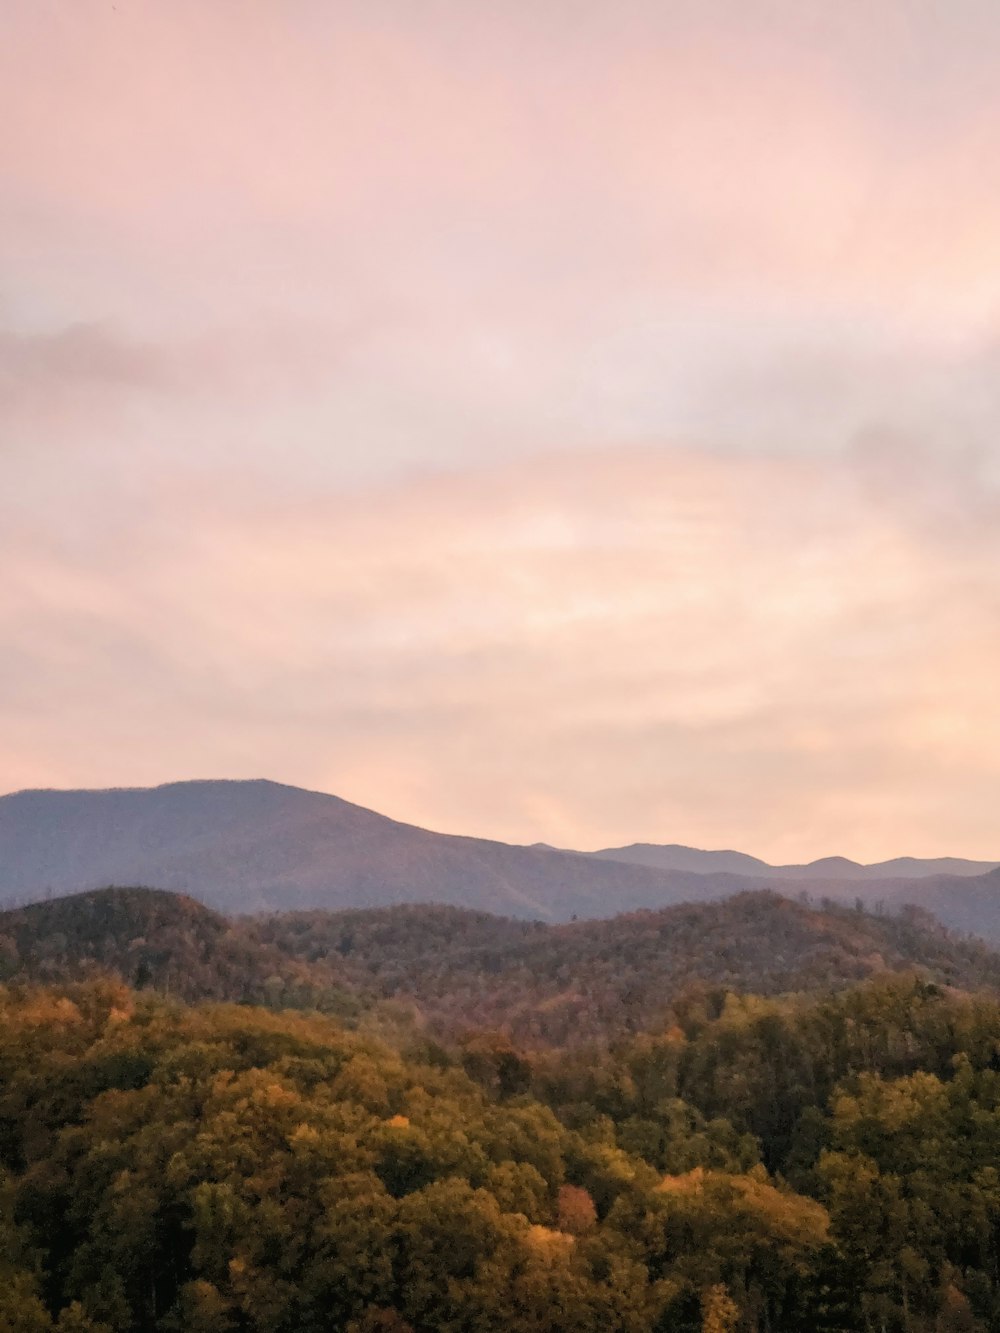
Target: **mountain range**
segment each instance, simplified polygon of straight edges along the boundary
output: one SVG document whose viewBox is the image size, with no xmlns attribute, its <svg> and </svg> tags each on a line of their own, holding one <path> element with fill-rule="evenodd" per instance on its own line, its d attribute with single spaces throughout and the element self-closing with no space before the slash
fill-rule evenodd
<svg viewBox="0 0 1000 1333">
<path fill-rule="evenodd" d="M 937 875 L 972 876 L 984 874 L 998 868 L 1000 862 L 976 861 L 953 857 L 927 859 L 900 857 L 872 864 L 864 864 L 839 856 L 821 858 L 808 863 L 776 866 L 748 854 L 730 850 L 707 851 L 674 844 L 635 843 L 623 847 L 603 849 L 591 854 L 599 858 L 646 866 L 653 869 L 735 874 L 757 878 L 793 880 L 813 879 L 864 880 L 923 878 Z"/>
<path fill-rule="evenodd" d="M 926 909 L 952 928 L 1000 941 L 1000 871 L 997 863 L 903 858 L 866 867 L 836 856 L 800 866 L 773 866 L 743 853 L 641 844 L 587 853 L 438 833 L 399 822 L 334 796 L 263 780 L 178 782 L 157 787 L 80 791 L 32 790 L 0 797 L 0 901 L 10 904 L 113 885 L 145 885 L 186 893 L 213 908 L 232 913 L 312 909 L 342 909 L 433 902 L 526 919 L 565 921 L 723 898 L 745 890 L 772 888 L 789 897 L 829 898 L 892 911 L 908 904 Z"/>
</svg>

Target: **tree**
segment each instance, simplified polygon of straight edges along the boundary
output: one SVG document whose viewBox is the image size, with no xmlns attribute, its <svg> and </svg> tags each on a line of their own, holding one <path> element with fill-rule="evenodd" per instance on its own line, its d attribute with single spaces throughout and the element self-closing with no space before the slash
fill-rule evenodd
<svg viewBox="0 0 1000 1333">
<path fill-rule="evenodd" d="M 702 1314 L 701 1333 L 730 1333 L 737 1328 L 739 1317 L 739 1308 L 731 1298 L 725 1285 L 717 1282 L 705 1290 L 701 1296 Z"/>
</svg>

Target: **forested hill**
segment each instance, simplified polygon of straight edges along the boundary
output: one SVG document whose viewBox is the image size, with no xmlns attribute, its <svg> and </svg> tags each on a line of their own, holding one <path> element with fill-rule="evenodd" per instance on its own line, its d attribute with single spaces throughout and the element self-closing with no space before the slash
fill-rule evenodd
<svg viewBox="0 0 1000 1333">
<path fill-rule="evenodd" d="M 624 915 L 610 920 L 552 925 L 506 921 L 444 907 L 404 907 L 363 912 L 282 914 L 260 921 L 258 935 L 294 958 L 337 962 L 340 977 L 371 993 L 414 1000 L 420 1013 L 439 1030 L 498 1026 L 520 1040 L 565 1044 L 624 1030 L 644 1030 L 661 1021 L 670 1001 L 687 988 L 705 986 L 771 995 L 836 990 L 882 972 L 919 969 L 931 980 L 965 989 L 1000 986 L 1000 955 L 982 943 L 956 938 L 920 910 L 887 918 L 831 905 L 819 910 L 765 891 L 741 894 L 719 903 L 696 904 Z"/>
<path fill-rule="evenodd" d="M 147 888 L 108 888 L 32 904 L 0 913 L 0 981 L 69 982 L 97 974 L 113 974 L 136 988 L 151 988 L 186 1001 L 220 1000 L 354 1013 L 358 1005 L 336 982 L 343 969 L 301 961 L 280 946 L 265 940 L 257 922 L 246 918 L 230 919 L 181 894 Z"/>
<path fill-rule="evenodd" d="M 833 991 L 881 973 L 917 969 L 931 981 L 965 989 L 1000 986 L 1000 955 L 979 943 L 955 937 L 919 911 L 884 917 L 841 907 L 816 908 L 763 891 L 727 900 L 553 926 L 433 905 L 228 919 L 183 896 L 145 889 L 109 889 L 31 905 L 0 914 L 0 980 L 66 981 L 111 970 L 132 986 L 151 987 L 187 1000 L 224 999 L 275 1007 L 318 1008 L 352 1019 L 379 1011 L 391 1000 L 393 1017 L 443 1037 L 488 1027 L 529 1045 L 578 1043 L 656 1026 L 678 994 L 699 987 L 765 994 Z"/>
</svg>

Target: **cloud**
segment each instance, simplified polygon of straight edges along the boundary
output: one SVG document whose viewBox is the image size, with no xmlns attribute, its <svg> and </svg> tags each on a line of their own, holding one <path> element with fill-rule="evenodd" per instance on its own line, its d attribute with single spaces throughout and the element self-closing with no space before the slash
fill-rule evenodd
<svg viewBox="0 0 1000 1333">
<path fill-rule="evenodd" d="M 954 16 L 888 4 L 868 8 L 862 21 L 778 4 L 751 18 L 742 6 L 618 5 L 614 21 L 590 6 L 512 4 L 477 15 L 457 5 L 219 5 L 133 3 L 120 12 L 83 0 L 69 10 L 14 3 L 0 70 L 0 111 L 15 130 L 2 151 L 10 208 L 3 240 L 31 288 L 11 298 L 31 309 L 86 304 L 131 323 L 197 322 L 220 305 L 239 312 L 285 307 L 312 314 L 357 301 L 393 301 L 450 323 L 503 302 L 533 302 L 551 317 L 595 319 L 606 302 L 638 319 L 688 305 L 770 295 L 857 313 L 887 305 L 923 328 L 995 312 L 1000 282 L 992 243 L 1000 199 L 990 167 L 1000 148 L 991 81 L 1000 23 L 988 6 Z"/>
<path fill-rule="evenodd" d="M 996 588 L 977 576 L 976 563 L 997 553 L 993 528 L 969 526 L 961 543 L 926 528 L 920 503 L 881 504 L 847 463 L 648 450 L 518 464 L 486 475 L 442 476 L 309 504 L 185 495 L 183 528 L 175 510 L 117 520 L 113 542 L 83 566 L 54 558 L 23 561 L 0 601 L 7 660 L 7 723 L 33 715 L 41 727 L 6 756 L 11 775 L 62 768 L 75 782 L 145 781 L 181 773 L 265 772 L 312 783 L 420 822 L 528 840 L 543 835 L 583 846 L 641 837 L 741 844 L 788 857 L 833 848 L 873 856 L 907 848 L 988 852 L 991 822 L 970 816 L 969 793 L 997 779 L 991 669 L 1000 641 Z"/>
<path fill-rule="evenodd" d="M 0 55 L 2 324 L 0 362 L 0 719 L 7 742 L 0 786 L 259 773 L 312 783 L 434 825 L 584 844 L 648 837 L 732 843 L 775 856 L 950 851 L 996 857 L 988 798 L 996 789 L 992 688 L 999 592 L 997 308 L 1000 301 L 996 6 L 846 6 L 602 3 L 217 3 L 16 3 Z"/>
<path fill-rule="evenodd" d="M 79 323 L 48 334 L 19 334 L 0 331 L 0 387 L 7 393 L 16 383 L 35 382 L 44 388 L 69 381 L 88 380 L 124 386 L 158 384 L 162 375 L 150 348 L 121 341 L 102 325 Z"/>
</svg>

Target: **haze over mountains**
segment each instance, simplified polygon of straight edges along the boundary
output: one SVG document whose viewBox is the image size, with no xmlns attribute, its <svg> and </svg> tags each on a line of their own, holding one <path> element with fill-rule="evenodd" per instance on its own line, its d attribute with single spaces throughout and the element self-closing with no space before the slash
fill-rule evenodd
<svg viewBox="0 0 1000 1333">
<path fill-rule="evenodd" d="M 369 907 L 409 902 L 436 902 L 529 919 L 558 921 L 718 899 L 746 889 L 773 887 L 792 897 L 803 893 L 894 908 L 909 903 L 925 907 L 950 926 L 1000 940 L 1000 875 L 996 863 L 902 858 L 870 867 L 833 857 L 802 866 L 773 867 L 744 853 L 640 844 L 591 854 L 437 833 L 401 823 L 328 794 L 261 780 L 180 782 L 154 788 L 93 791 L 24 791 L 0 798 L 0 901 L 21 902 L 109 885 L 144 885 L 184 892 L 217 909 L 232 912 Z"/>
</svg>

